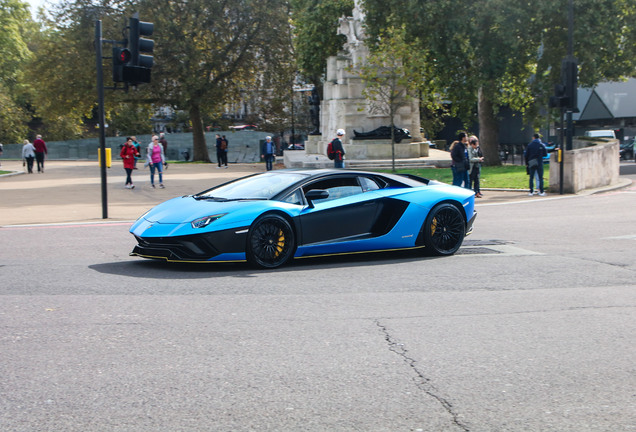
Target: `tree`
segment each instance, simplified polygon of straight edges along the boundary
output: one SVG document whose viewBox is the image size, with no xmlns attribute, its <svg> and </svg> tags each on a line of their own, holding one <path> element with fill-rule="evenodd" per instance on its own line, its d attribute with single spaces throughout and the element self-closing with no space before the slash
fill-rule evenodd
<svg viewBox="0 0 636 432">
<path fill-rule="evenodd" d="M 412 55 L 415 47 L 405 41 L 405 26 L 387 28 L 379 36 L 377 45 L 373 46 L 365 64 L 360 67 L 359 75 L 363 80 L 365 87 L 362 93 L 367 99 L 372 113 L 381 113 L 389 117 L 391 132 L 392 168 L 395 172 L 395 117 L 400 108 L 408 106 L 416 97 L 423 68 L 420 57 Z"/>
<path fill-rule="evenodd" d="M 308 81 L 321 89 L 321 81 L 325 72 L 328 57 L 336 55 L 344 43 L 346 38 L 342 35 L 337 35 L 338 19 L 343 16 L 350 16 L 354 5 L 353 0 L 291 0 L 293 15 L 294 42 L 298 67 Z"/>
<path fill-rule="evenodd" d="M 32 24 L 27 4 L 19 0 L 0 0 L 0 142 L 21 143 L 27 132 L 26 123 L 29 119 L 27 110 L 28 90 L 24 85 L 23 75 L 22 71 L 31 54 L 26 42 Z"/>
<path fill-rule="evenodd" d="M 33 53 L 32 59 L 28 66 L 27 79 L 34 94 L 33 108 L 35 115 L 41 118 L 45 130 L 39 132 L 44 133 L 51 139 L 70 139 L 95 134 L 95 130 L 84 129 L 85 120 L 92 118 L 97 101 L 95 58 L 95 22 L 102 19 L 105 39 L 122 39 L 122 28 L 118 26 L 117 21 L 121 13 L 117 8 L 122 5 L 108 2 L 108 6 L 95 4 L 89 0 L 76 0 L 62 3 L 49 10 L 49 16 L 40 15 L 39 29 L 31 34 L 29 45 Z M 107 114 L 123 99 L 130 98 L 132 94 L 126 95 L 122 92 L 106 92 Z M 104 75 L 108 86 L 110 62 L 104 61 Z M 105 57 L 110 55 L 110 45 L 103 42 L 103 52 Z"/>
<path fill-rule="evenodd" d="M 387 26 L 386 17 L 393 12 L 406 26 L 407 34 L 421 41 L 422 52 L 430 66 L 430 78 L 441 84 L 437 89 L 451 101 L 454 112 L 469 121 L 474 105 L 478 106 L 481 144 L 488 164 L 498 165 L 498 134 L 496 112 L 504 104 L 533 116 L 537 106 L 545 106 L 554 84 L 559 82 L 560 63 L 566 52 L 567 32 L 567 1 L 540 0 L 532 2 L 512 2 L 505 0 L 478 0 L 471 2 L 460 0 L 434 0 L 423 2 L 404 0 L 366 0 L 369 34 L 376 35 Z M 635 30 L 633 24 L 636 8 L 636 3 L 619 0 L 575 0 L 575 14 L 574 51 L 580 62 L 580 83 L 591 85 L 602 79 L 618 79 L 622 75 L 633 74 L 636 60 Z"/>
<path fill-rule="evenodd" d="M 193 131 L 193 160 L 209 161 L 202 119 L 207 116 L 219 116 L 226 102 L 240 97 L 241 89 L 259 87 L 261 78 L 269 63 L 289 61 L 290 50 L 287 30 L 289 23 L 289 12 L 287 3 L 282 0 L 238 0 L 230 2 L 218 0 L 191 0 L 187 2 L 176 2 L 169 0 L 143 0 L 140 4 L 140 16 L 155 23 L 155 56 L 156 64 L 153 68 L 152 83 L 149 90 L 159 103 L 189 112 Z"/>
</svg>

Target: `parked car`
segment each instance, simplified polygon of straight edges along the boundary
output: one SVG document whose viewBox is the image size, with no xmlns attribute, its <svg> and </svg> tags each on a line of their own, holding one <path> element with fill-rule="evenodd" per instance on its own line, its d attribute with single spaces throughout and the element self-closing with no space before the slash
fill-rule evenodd
<svg viewBox="0 0 636 432">
<path fill-rule="evenodd" d="M 613 130 L 592 130 L 584 132 L 586 137 L 599 138 L 607 138 L 616 139 L 615 131 Z"/>
<path fill-rule="evenodd" d="M 620 159 L 627 160 L 631 159 L 635 159 L 634 155 L 634 147 L 636 144 L 636 138 L 634 138 L 627 142 L 623 143 L 620 144 Z"/>
<path fill-rule="evenodd" d="M 254 131 L 258 129 L 259 128 L 255 125 L 238 125 L 234 126 L 230 126 L 229 129 L 235 131 Z"/>
<path fill-rule="evenodd" d="M 233 262 L 247 261 L 256 267 L 276 268 L 295 258 L 401 249 L 422 249 L 430 255 L 452 255 L 459 249 L 465 236 L 471 233 L 476 214 L 474 191 L 414 176 L 333 169 L 315 170 L 276 170 L 244 177 L 196 194 L 174 198 L 151 209 L 137 220 L 130 229 L 138 242 L 130 255 L 159 260 L 187 262 Z"/>
</svg>

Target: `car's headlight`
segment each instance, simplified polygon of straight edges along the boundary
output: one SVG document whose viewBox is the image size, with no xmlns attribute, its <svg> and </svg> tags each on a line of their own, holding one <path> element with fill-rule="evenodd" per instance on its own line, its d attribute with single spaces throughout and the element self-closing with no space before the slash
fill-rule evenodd
<svg viewBox="0 0 636 432">
<path fill-rule="evenodd" d="M 207 216 L 200 218 L 197 219 L 191 222 L 191 226 L 196 229 L 205 227 L 211 223 L 225 215 L 226 213 L 222 214 L 219 214 Z"/>
</svg>

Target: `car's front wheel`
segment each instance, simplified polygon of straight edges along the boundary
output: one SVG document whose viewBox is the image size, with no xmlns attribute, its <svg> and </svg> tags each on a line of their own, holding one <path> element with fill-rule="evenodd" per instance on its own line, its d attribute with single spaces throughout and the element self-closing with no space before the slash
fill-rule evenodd
<svg viewBox="0 0 636 432">
<path fill-rule="evenodd" d="M 459 249 L 465 236 L 466 225 L 463 216 L 457 207 L 448 203 L 443 203 L 436 206 L 432 209 L 427 217 L 423 227 L 424 235 L 425 250 L 430 254 L 435 255 L 452 255 Z"/>
<path fill-rule="evenodd" d="M 278 215 L 272 214 L 262 216 L 255 221 L 250 228 L 247 241 L 246 253 L 248 262 L 253 265 L 262 268 L 275 268 L 280 266 L 287 262 L 293 255 L 295 248 L 295 238 L 294 233 L 290 225 L 286 219 Z"/>
</svg>

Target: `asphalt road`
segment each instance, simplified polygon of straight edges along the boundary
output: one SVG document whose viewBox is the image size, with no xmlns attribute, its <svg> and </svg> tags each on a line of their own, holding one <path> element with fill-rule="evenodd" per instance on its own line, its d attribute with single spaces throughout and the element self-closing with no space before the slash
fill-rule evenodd
<svg viewBox="0 0 636 432">
<path fill-rule="evenodd" d="M 0 430 L 5 431 L 327 431 L 636 431 L 635 387 L 636 327 L 634 277 L 636 270 L 636 187 L 593 195 L 484 202 L 479 205 L 475 230 L 457 256 L 429 259 L 413 252 L 302 260 L 275 271 L 255 271 L 244 265 L 166 265 L 127 256 L 134 244 L 127 222 L 1 227 L 0 302 Z"/>
</svg>

